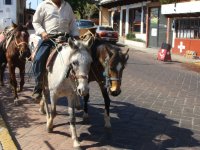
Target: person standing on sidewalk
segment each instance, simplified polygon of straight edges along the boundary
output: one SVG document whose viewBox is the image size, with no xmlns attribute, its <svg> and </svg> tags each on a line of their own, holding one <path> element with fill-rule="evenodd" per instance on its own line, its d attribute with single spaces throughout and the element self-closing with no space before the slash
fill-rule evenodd
<svg viewBox="0 0 200 150">
<path fill-rule="evenodd" d="M 34 99 L 37 99 L 41 97 L 42 91 L 42 78 L 45 67 L 46 61 L 49 55 L 51 47 L 55 45 L 53 43 L 49 38 L 49 34 L 53 34 L 64 33 L 74 37 L 75 39 L 79 39 L 79 31 L 75 21 L 75 17 L 72 9 L 68 2 L 66 2 L 63 0 L 45 0 L 39 4 L 33 17 L 33 21 L 32 23 L 34 28 L 36 32 L 36 34 L 40 35 L 43 41 L 42 42 L 38 49 L 35 57 L 33 61 L 33 71 L 35 78 L 35 82 L 36 84 L 32 95 Z"/>
</svg>

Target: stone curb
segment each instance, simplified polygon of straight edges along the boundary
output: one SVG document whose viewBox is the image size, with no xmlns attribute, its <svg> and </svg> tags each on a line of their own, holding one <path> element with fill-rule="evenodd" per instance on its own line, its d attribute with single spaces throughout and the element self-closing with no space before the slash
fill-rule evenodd
<svg viewBox="0 0 200 150">
<path fill-rule="evenodd" d="M 0 113 L 0 150 L 17 150 L 16 144 L 15 146 L 13 139 L 12 141 L 12 137 L 11 137 L 6 125 Z"/>
</svg>

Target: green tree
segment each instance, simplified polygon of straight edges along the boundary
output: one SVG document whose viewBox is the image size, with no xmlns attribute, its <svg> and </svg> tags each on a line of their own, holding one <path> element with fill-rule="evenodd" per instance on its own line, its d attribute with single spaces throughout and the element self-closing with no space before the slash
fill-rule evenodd
<svg viewBox="0 0 200 150">
<path fill-rule="evenodd" d="M 92 14 L 93 16 L 93 14 L 98 11 L 97 7 L 94 3 L 94 1 L 90 0 L 64 0 L 68 2 L 69 2 L 69 3 L 74 11 L 76 15 L 77 13 L 79 17 L 83 19 L 90 18 Z"/>
<path fill-rule="evenodd" d="M 161 4 L 167 4 L 176 2 L 178 0 L 159 0 Z"/>
</svg>

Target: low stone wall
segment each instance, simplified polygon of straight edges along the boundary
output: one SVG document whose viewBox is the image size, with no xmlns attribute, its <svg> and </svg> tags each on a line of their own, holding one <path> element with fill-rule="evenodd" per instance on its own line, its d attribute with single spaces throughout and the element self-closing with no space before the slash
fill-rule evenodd
<svg viewBox="0 0 200 150">
<path fill-rule="evenodd" d="M 131 46 L 137 47 L 146 48 L 146 44 L 142 42 L 140 42 L 129 40 L 124 40 L 124 44 Z"/>
</svg>

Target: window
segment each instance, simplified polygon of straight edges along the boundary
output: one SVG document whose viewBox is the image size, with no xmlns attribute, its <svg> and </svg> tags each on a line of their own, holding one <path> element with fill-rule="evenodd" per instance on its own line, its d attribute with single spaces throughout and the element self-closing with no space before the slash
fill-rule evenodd
<svg viewBox="0 0 200 150">
<path fill-rule="evenodd" d="M 177 19 L 175 20 L 176 28 L 175 27 L 176 33 L 176 37 L 179 38 L 185 38 L 196 39 L 200 39 L 200 29 L 199 27 L 200 23 L 200 19 L 198 18 L 187 18 L 182 19 Z"/>
<path fill-rule="evenodd" d="M 146 33 L 146 15 L 145 17 L 146 11 L 146 7 L 143 7 L 144 15 L 142 19 L 142 9 L 141 7 L 139 8 L 133 8 L 129 9 L 129 32 L 140 32 L 141 30 L 141 19 L 143 22 L 143 26 L 144 24 L 143 28 L 143 32 Z"/>
<path fill-rule="evenodd" d="M 5 5 L 11 5 L 11 0 L 5 0 Z"/>
</svg>

